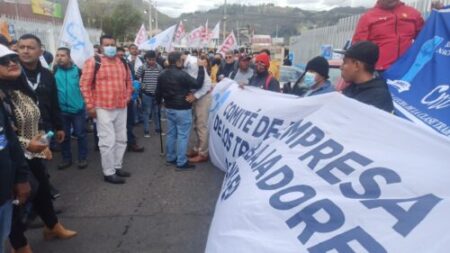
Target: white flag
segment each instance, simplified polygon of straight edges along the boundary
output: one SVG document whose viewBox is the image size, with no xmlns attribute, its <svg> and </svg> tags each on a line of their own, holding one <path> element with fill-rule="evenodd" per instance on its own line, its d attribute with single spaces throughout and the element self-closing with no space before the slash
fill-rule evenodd
<svg viewBox="0 0 450 253">
<path fill-rule="evenodd" d="M 204 26 L 200 26 L 191 31 L 191 33 L 189 34 L 187 42 L 188 42 L 189 47 L 194 48 L 198 48 L 202 46 L 202 43 L 204 35 L 204 30 L 205 30 Z"/>
<path fill-rule="evenodd" d="M 215 26 L 212 31 L 210 36 L 212 40 L 213 39 L 219 39 L 220 37 L 220 20 Z"/>
<path fill-rule="evenodd" d="M 70 0 L 67 8 L 63 26 L 61 32 L 60 42 L 60 46 L 68 47 L 71 51 L 71 57 L 74 63 L 80 68 L 82 68 L 86 60 L 94 55 L 93 45 L 90 41 L 89 36 L 87 32 L 84 27 L 83 22 L 81 17 L 77 0 Z"/>
<path fill-rule="evenodd" d="M 158 47 L 162 47 L 168 49 L 166 50 L 170 50 L 172 47 L 173 38 L 175 33 L 176 27 L 178 25 L 174 25 L 158 34 L 152 38 L 143 43 L 139 46 L 139 49 L 144 50 L 154 50 Z"/>
<path fill-rule="evenodd" d="M 185 29 L 183 24 L 181 20 L 179 24 L 176 32 L 174 41 L 178 44 L 185 35 Z"/>
<path fill-rule="evenodd" d="M 134 44 L 138 46 L 138 47 L 148 39 L 147 31 L 146 30 L 144 24 L 142 24 L 142 25 L 139 30 L 139 31 L 136 36 L 134 43 Z"/>
<path fill-rule="evenodd" d="M 217 52 L 218 53 L 222 54 L 224 56 L 227 51 L 232 50 L 238 47 L 237 42 L 237 41 L 233 31 L 228 35 L 228 36 L 223 43 L 219 48 Z"/>
</svg>

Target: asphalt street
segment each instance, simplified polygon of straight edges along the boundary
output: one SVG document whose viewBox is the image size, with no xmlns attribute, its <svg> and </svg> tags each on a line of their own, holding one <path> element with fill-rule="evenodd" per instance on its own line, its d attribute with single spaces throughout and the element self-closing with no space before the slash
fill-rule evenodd
<svg viewBox="0 0 450 253">
<path fill-rule="evenodd" d="M 138 126 L 134 131 L 139 138 L 138 143 L 146 147 L 144 153 L 127 152 L 124 159 L 124 169 L 132 173 L 132 177 L 128 179 L 125 185 L 112 185 L 104 182 L 101 170 L 99 152 L 93 151 L 93 135 L 89 133 L 89 168 L 80 171 L 74 164 L 71 168 L 60 171 L 55 168 L 62 158 L 60 153 L 54 153 L 54 160 L 48 163 L 52 182 L 60 191 L 62 196 L 55 202 L 55 206 L 63 210 L 59 217 L 63 225 L 78 232 L 78 236 L 69 240 L 60 240 L 44 241 L 42 237 L 42 229 L 31 229 L 27 231 L 27 237 L 35 253 L 148 253 L 197 253 L 204 252 L 209 228 L 224 175 L 209 162 L 197 166 L 196 170 L 188 172 L 176 172 L 174 168 L 166 166 L 164 157 L 160 156 L 159 136 L 154 134 L 149 138 L 143 138 L 143 130 Z M 76 141 L 72 141 L 72 147 L 76 147 Z"/>
</svg>

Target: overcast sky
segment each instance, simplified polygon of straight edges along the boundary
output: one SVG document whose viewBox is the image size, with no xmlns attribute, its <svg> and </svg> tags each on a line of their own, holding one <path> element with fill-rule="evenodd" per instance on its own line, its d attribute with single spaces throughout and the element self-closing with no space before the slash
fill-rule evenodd
<svg viewBox="0 0 450 253">
<path fill-rule="evenodd" d="M 376 0 L 271 0 L 228 0 L 227 3 L 238 3 L 256 5 L 266 3 L 273 3 L 277 5 L 284 6 L 298 7 L 303 9 L 312 10 L 326 10 L 340 6 L 348 6 L 357 7 L 359 6 L 370 7 L 375 4 Z M 172 17 L 176 17 L 183 13 L 192 12 L 198 10 L 207 10 L 221 5 L 225 2 L 222 0 L 152 0 L 156 1 L 156 5 L 158 10 Z"/>
</svg>

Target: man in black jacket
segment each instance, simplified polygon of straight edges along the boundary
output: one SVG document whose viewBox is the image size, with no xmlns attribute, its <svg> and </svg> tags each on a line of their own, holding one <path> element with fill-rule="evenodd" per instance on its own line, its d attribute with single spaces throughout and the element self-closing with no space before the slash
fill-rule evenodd
<svg viewBox="0 0 450 253">
<path fill-rule="evenodd" d="M 19 38 L 18 45 L 18 51 L 21 64 L 23 67 L 23 73 L 24 73 L 28 83 L 37 96 L 42 120 L 40 127 L 47 132 L 51 130 L 56 132 L 56 141 L 61 144 L 65 137 L 58 99 L 56 82 L 52 73 L 41 65 L 39 58 L 42 54 L 41 43 L 40 39 L 34 35 L 30 34 L 25 34 Z"/>
<path fill-rule="evenodd" d="M 1 89 L 0 90 L 0 252 L 3 252 L 4 243 L 9 234 L 11 224 L 12 212 L 12 201 L 13 197 L 17 199 L 19 204 L 24 204 L 30 192 L 30 187 L 28 182 L 29 168 L 25 159 L 24 154 L 17 137 L 12 128 L 12 122 L 10 121 L 9 114 L 6 110 L 4 104 L 7 105 L 5 101 L 6 96 Z M 20 75 L 20 68 L 12 67 L 10 63 L 17 60 L 17 55 L 8 49 L 5 45 L 0 45 L 0 88 L 3 85 L 11 85 L 7 83 L 16 78 Z"/>
<path fill-rule="evenodd" d="M 187 100 L 188 95 L 192 93 L 192 90 L 197 90 L 201 88 L 203 84 L 205 76 L 204 71 L 205 60 L 199 60 L 198 64 L 199 68 L 198 73 L 197 80 L 193 78 L 187 73 L 182 70 L 184 64 L 181 53 L 177 52 L 173 52 L 168 55 L 169 68 L 163 71 L 158 78 L 156 92 L 156 100 L 159 106 L 163 98 L 166 107 L 168 128 L 167 133 L 166 147 L 167 155 L 166 153 L 167 164 L 177 165 L 177 171 L 182 171 L 195 168 L 195 166 L 189 164 L 186 155 L 190 132 L 192 125 L 192 104 Z"/>
<path fill-rule="evenodd" d="M 344 95 L 357 100 L 363 103 L 371 105 L 388 112 L 393 112 L 394 108 L 391 96 L 386 83 L 384 79 L 378 77 L 374 78 L 375 66 L 379 57 L 379 49 L 377 45 L 368 41 L 363 41 L 355 44 L 346 51 L 343 63 L 341 67 L 341 74 L 344 80 L 350 84 L 343 92 Z"/>
</svg>

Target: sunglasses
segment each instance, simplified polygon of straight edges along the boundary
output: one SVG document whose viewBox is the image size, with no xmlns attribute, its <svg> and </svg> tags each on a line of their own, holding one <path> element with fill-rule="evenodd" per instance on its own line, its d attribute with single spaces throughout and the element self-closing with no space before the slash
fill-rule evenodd
<svg viewBox="0 0 450 253">
<path fill-rule="evenodd" d="M 229 59 L 233 58 L 233 56 L 227 56 L 224 58 Z"/>
<path fill-rule="evenodd" d="M 6 55 L 8 56 L 1 57 L 0 60 L 0 65 L 5 66 L 5 67 L 9 66 L 12 61 L 13 63 L 17 64 L 19 63 L 19 59 L 18 55 Z"/>
</svg>

